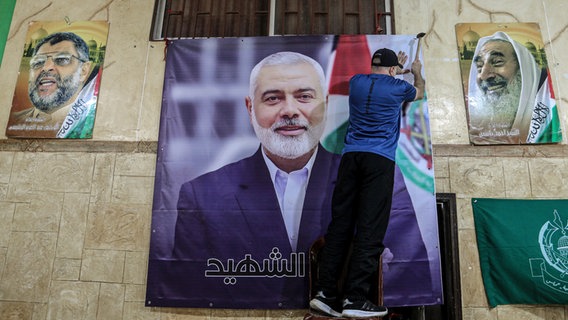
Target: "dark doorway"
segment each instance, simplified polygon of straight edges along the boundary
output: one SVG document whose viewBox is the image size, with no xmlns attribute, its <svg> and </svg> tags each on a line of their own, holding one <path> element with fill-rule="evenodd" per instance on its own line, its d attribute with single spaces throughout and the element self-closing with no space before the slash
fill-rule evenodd
<svg viewBox="0 0 568 320">
<path fill-rule="evenodd" d="M 456 199 L 455 194 L 449 193 L 437 193 L 437 206 L 439 237 L 441 258 L 444 302 L 442 305 L 410 307 L 396 308 L 392 308 L 390 315 L 383 320 L 462 320 L 462 315 L 459 256 Z"/>
</svg>

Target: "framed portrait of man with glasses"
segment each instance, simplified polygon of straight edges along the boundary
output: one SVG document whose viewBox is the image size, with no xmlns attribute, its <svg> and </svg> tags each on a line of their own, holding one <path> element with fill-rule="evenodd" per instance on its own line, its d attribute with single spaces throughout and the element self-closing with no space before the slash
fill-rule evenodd
<svg viewBox="0 0 568 320">
<path fill-rule="evenodd" d="M 31 22 L 28 31 L 8 124 L 6 130 L 6 136 L 12 138 L 60 138 L 87 139 L 92 137 L 108 32 L 108 21 L 84 21 L 78 22 L 58 21 L 56 22 Z"/>
</svg>

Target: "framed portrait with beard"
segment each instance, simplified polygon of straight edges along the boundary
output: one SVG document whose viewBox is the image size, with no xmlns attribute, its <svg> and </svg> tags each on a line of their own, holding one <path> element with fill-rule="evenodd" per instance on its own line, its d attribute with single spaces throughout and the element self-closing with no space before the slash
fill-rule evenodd
<svg viewBox="0 0 568 320">
<path fill-rule="evenodd" d="M 107 21 L 79 21 L 75 22 L 61 21 L 36 21 L 29 24 L 9 119 L 6 129 L 6 136 L 10 138 L 58 138 L 87 139 L 92 137 L 107 40 L 109 25 Z"/>
<path fill-rule="evenodd" d="M 559 143 L 562 137 L 556 103 L 545 50 L 539 25 L 535 23 L 461 23 L 456 25 L 456 33 L 467 117 L 470 142 L 475 145 Z"/>
</svg>

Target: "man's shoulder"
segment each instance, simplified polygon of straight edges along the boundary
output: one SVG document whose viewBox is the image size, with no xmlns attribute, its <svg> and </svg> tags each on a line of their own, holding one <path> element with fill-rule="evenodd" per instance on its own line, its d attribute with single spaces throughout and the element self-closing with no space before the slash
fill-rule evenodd
<svg viewBox="0 0 568 320">
<path fill-rule="evenodd" d="M 215 170 L 203 174 L 191 180 L 184 183 L 182 187 L 188 187 L 199 188 L 205 186 L 213 189 L 224 188 L 222 189 L 230 188 L 239 184 L 239 182 L 246 180 L 250 183 L 258 183 L 258 176 L 264 169 L 268 175 L 268 171 L 260 150 L 251 156 L 223 166 Z M 323 146 L 318 145 L 318 152 L 314 165 L 329 167 L 337 167 L 342 156 L 328 151 Z"/>
<path fill-rule="evenodd" d="M 328 174 L 322 172 L 336 172 L 340 162 L 341 158 L 341 154 L 334 153 L 327 150 L 320 144 L 318 147 L 318 153 L 315 160 L 313 168 L 314 172 L 320 172 L 325 175 Z"/>
<path fill-rule="evenodd" d="M 413 84 L 403 79 L 398 78 L 394 77 L 390 77 L 393 79 L 387 83 L 394 88 L 398 88 L 398 90 L 408 93 L 410 93 L 415 94 L 416 90 L 416 89 Z"/>
<path fill-rule="evenodd" d="M 356 74 L 351 77 L 350 81 L 351 83 L 362 82 L 373 82 L 378 83 L 376 82 L 384 83 L 388 85 L 400 85 L 404 86 L 411 85 L 408 81 L 395 77 L 390 76 L 385 74 L 376 74 L 370 73 L 372 74 Z"/>
<path fill-rule="evenodd" d="M 327 161 L 334 161 L 341 158 L 341 154 L 337 154 L 327 150 L 327 149 L 320 144 L 318 146 L 318 156 L 316 159 L 316 161 L 326 160 Z"/>
<path fill-rule="evenodd" d="M 253 171 L 259 170 L 258 166 L 259 162 L 258 156 L 256 153 L 253 155 L 225 165 L 219 168 L 201 175 L 191 180 L 184 183 L 184 185 L 206 185 L 217 188 L 221 187 L 225 187 L 237 180 L 243 177 L 247 177 L 251 176 Z M 259 160 L 263 160 L 261 156 Z"/>
<path fill-rule="evenodd" d="M 361 73 L 353 75 L 350 79 L 350 83 L 355 83 L 367 81 L 371 81 L 373 74 L 364 74 Z"/>
</svg>

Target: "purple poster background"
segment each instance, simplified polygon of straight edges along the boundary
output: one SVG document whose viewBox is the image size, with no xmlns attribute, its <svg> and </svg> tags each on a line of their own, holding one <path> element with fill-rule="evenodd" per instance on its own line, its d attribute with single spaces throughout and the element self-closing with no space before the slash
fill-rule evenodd
<svg viewBox="0 0 568 320">
<path fill-rule="evenodd" d="M 194 255 L 177 256 L 172 253 L 176 237 L 177 205 L 181 184 L 248 157 L 253 158 L 260 145 L 252 129 L 245 106 L 250 72 L 254 65 L 267 55 L 281 51 L 294 51 L 312 57 L 322 65 L 330 86 L 327 123 L 319 156 L 324 164 L 315 165 L 309 181 L 321 188 L 306 197 L 302 219 L 310 220 L 310 228 L 299 229 L 307 243 L 322 236 L 329 220 L 331 192 L 336 172 L 337 150 L 341 148 L 329 141 L 342 141 L 341 128 L 347 117 L 346 93 L 331 86 L 337 79 L 337 65 L 359 57 L 345 57 L 341 46 L 364 48 L 359 54 L 367 56 L 380 47 L 388 47 L 396 51 L 403 50 L 413 57 L 416 49 L 411 36 L 364 36 L 343 38 L 324 36 L 307 36 L 177 40 L 168 45 L 156 170 L 146 306 L 283 309 L 306 308 L 308 300 L 307 247 L 299 245 L 298 251 L 285 250 L 279 242 L 276 231 L 282 222 L 279 210 L 264 212 L 257 218 L 250 218 L 260 212 L 255 206 L 275 197 L 272 185 L 263 189 L 267 194 L 257 193 L 246 202 L 239 198 L 240 210 L 222 207 L 224 195 L 213 195 L 210 201 L 215 208 L 189 226 L 186 233 L 201 245 Z M 383 257 L 385 306 L 429 305 L 442 303 L 441 281 L 435 201 L 426 99 L 412 105 L 404 120 L 397 158 L 397 176 L 391 221 L 385 242 L 387 249 Z M 256 165 L 253 180 L 262 175 L 263 167 Z M 218 184 L 231 186 L 232 178 L 219 179 Z M 268 265 L 284 267 L 288 272 L 276 272 Z M 242 226 L 235 221 L 246 220 Z M 342 74 L 347 81 L 350 74 Z"/>
</svg>

